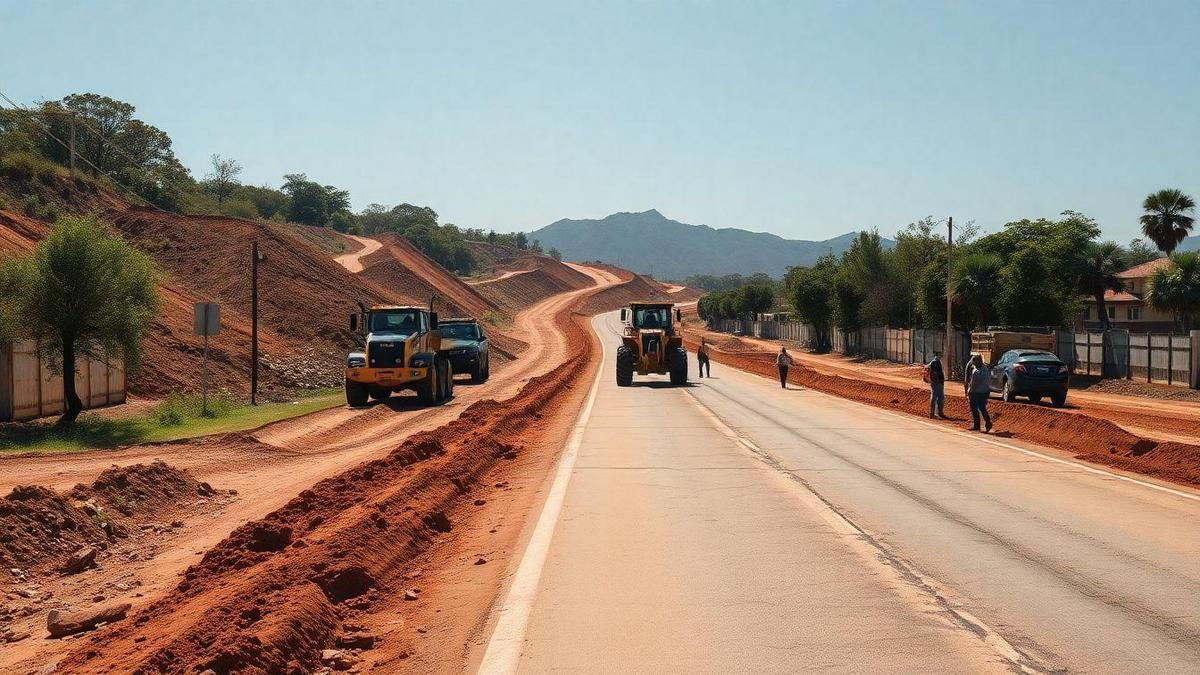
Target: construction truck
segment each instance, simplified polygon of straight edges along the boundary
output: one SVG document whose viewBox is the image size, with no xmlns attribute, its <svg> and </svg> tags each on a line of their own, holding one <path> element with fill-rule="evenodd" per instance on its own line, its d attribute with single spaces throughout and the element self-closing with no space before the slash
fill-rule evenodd
<svg viewBox="0 0 1200 675">
<path fill-rule="evenodd" d="M 681 320 L 681 312 L 671 303 L 632 303 L 629 307 L 620 309 L 620 318 L 623 325 L 622 343 L 616 350 L 616 380 L 618 386 L 631 386 L 634 372 L 640 375 L 655 374 L 669 374 L 671 383 L 677 385 L 687 384 L 687 354 L 676 326 Z"/>
<path fill-rule="evenodd" d="M 358 312 L 349 316 L 350 329 L 361 349 L 347 354 L 345 370 L 345 391 L 347 402 L 352 407 L 365 406 L 370 399 L 385 400 L 394 392 L 413 389 L 422 403 L 428 405 L 438 404 L 451 397 L 453 392 L 453 373 L 448 350 L 443 348 L 437 313 L 423 307 L 375 305 L 368 308 L 360 303 Z"/>
</svg>

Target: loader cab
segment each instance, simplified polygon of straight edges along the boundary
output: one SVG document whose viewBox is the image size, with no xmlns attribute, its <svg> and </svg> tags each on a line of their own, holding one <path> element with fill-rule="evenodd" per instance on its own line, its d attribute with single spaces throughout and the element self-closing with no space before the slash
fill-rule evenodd
<svg viewBox="0 0 1200 675">
<path fill-rule="evenodd" d="M 620 312 L 620 319 L 627 327 L 627 332 L 654 331 L 662 331 L 666 334 L 671 335 L 675 334 L 675 327 L 681 317 L 679 310 L 670 303 L 636 303 L 627 308 L 622 308 Z"/>
</svg>

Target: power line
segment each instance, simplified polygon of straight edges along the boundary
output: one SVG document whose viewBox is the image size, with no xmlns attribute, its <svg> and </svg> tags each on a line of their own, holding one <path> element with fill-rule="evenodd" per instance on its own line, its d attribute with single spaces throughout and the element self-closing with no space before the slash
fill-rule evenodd
<svg viewBox="0 0 1200 675">
<path fill-rule="evenodd" d="M 31 117 L 29 118 L 40 126 L 47 135 L 66 149 L 75 157 L 81 160 L 96 171 L 111 179 L 115 184 L 125 189 L 129 195 L 142 202 L 149 207 L 167 213 L 169 213 L 138 194 L 128 185 L 124 183 L 110 172 L 97 166 L 86 157 L 73 153 L 70 145 L 54 134 L 50 127 L 37 118 L 38 112 L 27 109 L 15 102 L 0 90 L 0 96 L 16 111 L 23 112 Z M 121 151 L 122 154 L 136 164 L 140 163 Z M 110 143 L 110 147 L 117 148 Z M 103 136 L 100 141 L 104 142 Z"/>
</svg>

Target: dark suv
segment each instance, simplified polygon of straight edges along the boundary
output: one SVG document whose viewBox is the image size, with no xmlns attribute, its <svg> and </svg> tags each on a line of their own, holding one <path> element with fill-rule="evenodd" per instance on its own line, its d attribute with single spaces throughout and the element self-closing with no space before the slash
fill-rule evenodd
<svg viewBox="0 0 1200 675">
<path fill-rule="evenodd" d="M 1050 352 L 1038 350 L 1014 349 L 1004 353 L 991 371 L 991 390 L 1001 393 L 1002 400 L 1010 402 L 1018 395 L 1026 395 L 1032 403 L 1039 403 L 1043 397 L 1048 395 L 1055 407 L 1064 406 L 1067 395 L 1069 380 L 1069 368 L 1058 356 Z"/>
<path fill-rule="evenodd" d="M 478 383 L 486 381 L 490 374 L 489 342 L 485 332 L 474 318 L 451 318 L 438 321 L 442 337 L 442 348 L 448 352 L 454 374 L 469 373 L 473 382 Z"/>
</svg>

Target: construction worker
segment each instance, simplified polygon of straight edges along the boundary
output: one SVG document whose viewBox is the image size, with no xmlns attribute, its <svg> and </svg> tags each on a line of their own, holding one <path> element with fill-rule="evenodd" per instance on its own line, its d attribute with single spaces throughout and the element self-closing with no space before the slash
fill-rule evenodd
<svg viewBox="0 0 1200 675">
<path fill-rule="evenodd" d="M 709 349 L 705 339 L 703 337 L 697 352 L 697 356 L 699 373 L 699 377 L 704 377 L 706 369 L 709 377 L 711 377 L 711 367 L 709 355 Z"/>
<path fill-rule="evenodd" d="M 925 366 L 925 381 L 929 383 L 930 389 L 929 418 L 946 419 L 944 412 L 944 385 L 945 379 L 944 370 L 940 358 L 940 352 L 935 351 L 932 360 Z"/>
<path fill-rule="evenodd" d="M 782 388 L 786 389 L 787 377 L 789 368 L 794 362 L 783 346 L 775 360 L 777 365 Z"/>
<path fill-rule="evenodd" d="M 972 431 L 979 431 L 981 416 L 985 424 L 984 431 L 989 433 L 993 425 L 987 410 L 987 403 L 990 396 L 990 371 L 988 367 L 983 361 L 981 355 L 977 353 L 972 355 L 967 368 L 964 386 L 968 398 L 973 421 Z"/>
</svg>

